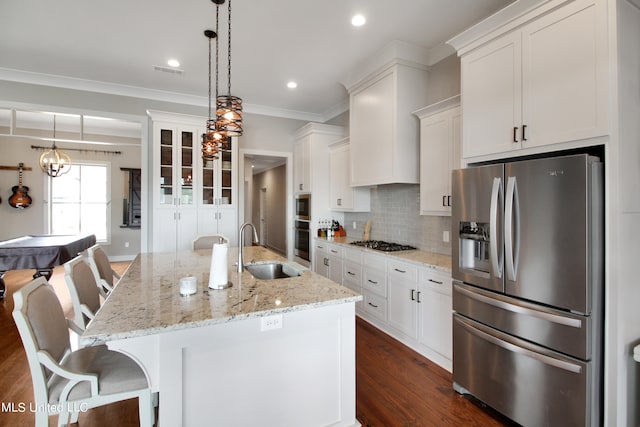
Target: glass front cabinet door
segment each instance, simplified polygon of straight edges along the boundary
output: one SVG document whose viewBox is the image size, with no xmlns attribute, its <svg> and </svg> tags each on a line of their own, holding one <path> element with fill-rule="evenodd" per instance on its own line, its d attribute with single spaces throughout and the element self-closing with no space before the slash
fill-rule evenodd
<svg viewBox="0 0 640 427">
<path fill-rule="evenodd" d="M 215 160 L 203 160 L 201 153 L 201 140 L 206 118 L 191 116 L 175 115 L 159 112 L 149 112 L 153 122 L 153 177 L 152 181 L 153 207 L 150 217 L 153 225 L 153 252 L 191 249 L 194 240 L 199 236 L 221 234 L 227 237 L 231 246 L 236 245 L 237 223 L 237 144 L 237 139 L 230 138 Z"/>
</svg>

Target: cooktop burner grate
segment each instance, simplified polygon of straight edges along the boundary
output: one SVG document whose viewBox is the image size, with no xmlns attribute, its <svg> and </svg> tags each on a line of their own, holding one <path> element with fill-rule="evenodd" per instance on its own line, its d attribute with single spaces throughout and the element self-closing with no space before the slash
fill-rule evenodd
<svg viewBox="0 0 640 427">
<path fill-rule="evenodd" d="M 378 240 L 366 240 L 361 241 L 356 241 L 349 243 L 352 245 L 359 246 L 376 250 L 386 252 L 390 252 L 410 250 L 415 250 L 416 248 L 412 246 L 389 242 Z"/>
</svg>

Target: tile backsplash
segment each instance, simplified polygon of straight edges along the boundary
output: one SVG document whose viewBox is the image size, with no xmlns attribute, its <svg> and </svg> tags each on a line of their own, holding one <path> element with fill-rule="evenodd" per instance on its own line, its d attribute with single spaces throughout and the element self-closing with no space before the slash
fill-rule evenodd
<svg viewBox="0 0 640 427">
<path fill-rule="evenodd" d="M 419 185 L 405 184 L 388 184 L 371 188 L 371 212 L 361 213 L 345 213 L 344 218 L 345 222 L 344 227 L 349 238 L 362 239 L 365 223 L 371 219 L 371 239 L 382 240 L 411 245 L 425 251 L 451 255 L 451 243 L 443 241 L 443 231 L 451 231 L 451 217 L 425 216 L 420 215 L 419 190 Z M 352 229 L 355 221 L 357 229 Z"/>
</svg>

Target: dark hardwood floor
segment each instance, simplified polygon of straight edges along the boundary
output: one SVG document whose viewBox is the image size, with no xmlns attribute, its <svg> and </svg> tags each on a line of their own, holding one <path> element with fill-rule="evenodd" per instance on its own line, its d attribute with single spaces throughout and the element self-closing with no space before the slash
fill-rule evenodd
<svg viewBox="0 0 640 427">
<path fill-rule="evenodd" d="M 451 374 L 358 317 L 356 323 L 357 344 L 356 413 L 361 424 L 366 427 L 451 426 L 498 426 L 509 425 L 508 421 L 477 403 L 453 392 Z M 0 404 L 0 426 L 22 427 L 33 426 L 35 419 L 29 408 L 33 398 L 33 391 L 29 369 L 23 347 L 11 314 L 13 307 L 13 292 L 30 281 L 33 270 L 11 271 L 6 274 L 7 296 L 0 303 Z M 138 426 L 137 400 L 128 401 L 93 409 L 81 414 L 78 423 L 81 427 L 124 426 Z M 73 311 L 61 267 L 57 267 L 50 281 L 56 290 L 67 316 L 72 316 Z M 114 263 L 114 269 L 121 274 L 126 268 L 128 263 Z M 50 417 L 50 424 L 55 426 L 56 417 Z M 25 405 L 27 409 L 21 413 L 19 404 Z M 15 411 L 11 412 L 9 406 L 13 402 Z"/>
</svg>

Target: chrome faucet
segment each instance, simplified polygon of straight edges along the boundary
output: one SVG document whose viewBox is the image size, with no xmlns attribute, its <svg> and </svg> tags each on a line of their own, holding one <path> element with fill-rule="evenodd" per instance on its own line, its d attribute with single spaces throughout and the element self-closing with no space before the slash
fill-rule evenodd
<svg viewBox="0 0 640 427">
<path fill-rule="evenodd" d="M 237 272 L 244 272 L 243 257 L 244 235 L 244 230 L 246 226 L 251 226 L 253 230 L 253 242 L 258 243 L 259 241 L 257 233 L 256 228 L 252 223 L 243 223 L 239 230 L 238 237 L 238 242 L 239 246 L 238 251 L 238 261 Z"/>
</svg>

